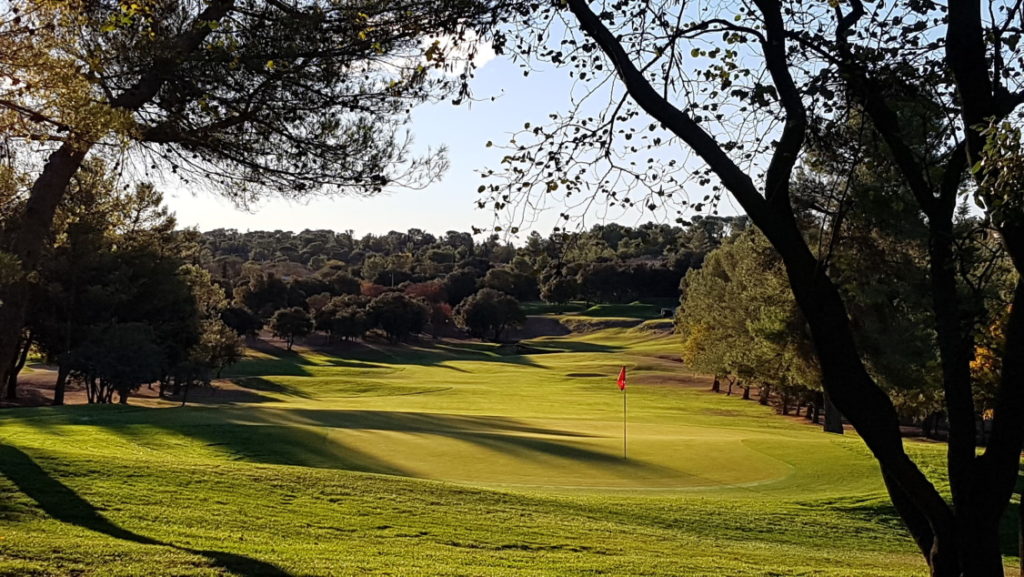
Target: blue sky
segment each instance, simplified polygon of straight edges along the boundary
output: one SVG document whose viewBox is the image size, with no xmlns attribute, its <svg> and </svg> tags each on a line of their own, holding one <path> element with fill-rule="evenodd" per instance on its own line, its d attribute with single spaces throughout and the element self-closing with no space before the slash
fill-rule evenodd
<svg viewBox="0 0 1024 577">
<path fill-rule="evenodd" d="M 498 145 L 507 143 L 511 134 L 522 129 L 525 123 L 544 124 L 550 113 L 568 111 L 573 84 L 567 70 L 546 66 L 525 76 L 521 67 L 505 58 L 495 58 L 481 64 L 471 85 L 477 101 L 459 106 L 446 102 L 418 107 L 414 110 L 411 127 L 417 147 L 424 149 L 444 144 L 449 148 L 450 169 L 441 180 L 422 190 L 396 190 L 373 197 L 319 197 L 300 202 L 276 198 L 268 199 L 246 212 L 212 193 L 200 191 L 195 193 L 169 184 L 163 185 L 167 202 L 178 218 L 180 225 L 199 229 L 232 228 L 243 230 L 293 230 L 313 229 L 354 230 L 358 235 L 416 228 L 437 234 L 450 230 L 469 231 L 472 227 L 487 228 L 497 224 L 493 212 L 476 208 L 477 189 L 483 183 L 478 172 L 486 168 L 497 168 L 505 151 L 498 146 L 488 148 L 485 143 L 492 141 Z M 635 226 L 652 218 L 642 210 L 611 209 L 598 205 L 584 219 L 571 222 L 569 227 L 588 227 L 594 223 L 614 221 Z M 532 229 L 546 235 L 558 224 L 558 210 L 552 209 L 543 214 L 531 225 L 522 227 L 521 236 Z M 728 198 L 724 198 L 720 208 L 723 215 L 737 212 Z M 655 215 L 661 222 L 671 222 L 672 214 Z M 698 198 L 706 191 L 686 188 Z M 664 154 L 670 156 L 682 151 L 665 149 Z"/>
<path fill-rule="evenodd" d="M 485 227 L 493 225 L 493 213 L 476 208 L 477 189 L 481 182 L 477 172 L 487 166 L 495 167 L 504 153 L 497 148 L 486 148 L 486 142 L 502 143 L 508 140 L 508 135 L 528 121 L 541 122 L 551 111 L 564 109 L 567 105 L 570 84 L 565 71 L 553 70 L 532 73 L 526 78 L 518 66 L 506 59 L 493 59 L 478 70 L 472 86 L 476 97 L 482 101 L 456 107 L 449 102 L 422 106 L 414 110 L 412 127 L 417 147 L 448 145 L 451 167 L 442 180 L 423 190 L 400 190 L 369 198 L 344 197 L 316 198 L 301 202 L 271 199 L 247 212 L 234 207 L 229 201 L 207 192 L 192 193 L 171 187 L 166 193 L 167 201 L 182 226 L 196 226 L 202 231 L 221 227 L 252 230 L 352 229 L 361 234 L 420 228 L 436 234 L 449 230 L 469 230 L 471 226 Z M 556 214 L 534 227 L 543 232 L 551 231 Z"/>
</svg>

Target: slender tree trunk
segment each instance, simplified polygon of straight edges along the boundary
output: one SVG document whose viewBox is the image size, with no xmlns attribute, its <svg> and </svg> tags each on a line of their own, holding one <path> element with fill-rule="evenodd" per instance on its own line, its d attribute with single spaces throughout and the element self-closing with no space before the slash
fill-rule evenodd
<svg viewBox="0 0 1024 577">
<path fill-rule="evenodd" d="M 119 404 L 124 404 L 124 405 L 128 404 L 128 392 L 124 390 L 118 390 L 119 400 Z"/>
<path fill-rule="evenodd" d="M 1020 570 L 1020 577 L 1024 577 L 1024 488 L 1021 488 L 1020 497 L 1018 504 L 1018 551 Z"/>
<path fill-rule="evenodd" d="M 70 370 L 70 368 L 66 362 L 61 362 L 58 366 L 58 371 L 57 380 L 55 384 L 54 391 L 53 406 L 59 406 L 64 404 L 64 400 L 67 380 Z"/>
<path fill-rule="evenodd" d="M 762 384 L 759 388 L 759 399 L 758 401 L 760 405 L 765 406 L 769 405 L 769 400 L 771 392 L 771 386 L 767 384 Z"/>
<path fill-rule="evenodd" d="M 184 388 L 181 403 L 181 407 L 185 407 L 187 403 L 188 395 L 189 391 L 191 387 L 191 379 L 185 384 Z"/>
<path fill-rule="evenodd" d="M 721 388 L 721 384 L 718 375 L 715 375 L 712 385 L 711 392 L 718 393 L 720 392 Z"/>
<path fill-rule="evenodd" d="M 32 342 L 32 338 L 31 334 L 27 334 L 24 338 L 14 363 L 8 376 L 6 391 L 6 400 L 17 400 L 17 394 L 18 376 L 26 364 L 28 355 L 30 351 Z"/>
<path fill-rule="evenodd" d="M 750 400 L 751 398 L 750 394 L 751 388 L 748 384 L 743 386 L 744 392 L 743 390 L 742 400 Z"/>
</svg>

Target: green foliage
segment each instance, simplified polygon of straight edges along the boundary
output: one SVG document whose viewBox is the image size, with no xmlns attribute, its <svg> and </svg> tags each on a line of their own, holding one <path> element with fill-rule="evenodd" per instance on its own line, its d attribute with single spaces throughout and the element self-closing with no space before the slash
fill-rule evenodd
<svg viewBox="0 0 1024 577">
<path fill-rule="evenodd" d="M 367 308 L 367 316 L 373 326 L 382 329 L 389 339 L 394 342 L 406 339 L 409 335 L 421 332 L 428 322 L 429 316 L 429 308 L 423 301 L 408 296 L 400 292 L 385 292 L 368 303 Z"/>
<path fill-rule="evenodd" d="M 199 343 L 194 347 L 190 356 L 190 361 L 201 366 L 208 367 L 212 370 L 215 377 L 220 378 L 223 369 L 236 363 L 242 358 L 243 350 L 243 341 L 239 335 L 219 318 L 211 318 L 202 321 L 200 325 L 200 336 Z"/>
<path fill-rule="evenodd" d="M 517 300 L 512 296 L 490 288 L 484 288 L 462 301 L 454 311 L 455 319 L 459 326 L 465 329 L 473 336 L 483 338 L 490 336 L 495 342 L 499 340 L 506 329 L 520 324 L 525 321 L 525 316 L 520 308 Z"/>
<path fill-rule="evenodd" d="M 307 312 L 302 307 L 292 307 L 277 310 L 270 319 L 269 326 L 274 335 L 285 340 L 287 344 L 287 349 L 291 350 L 293 344 L 296 338 L 308 335 L 314 328 L 313 321 Z"/>
<path fill-rule="evenodd" d="M 690 272 L 684 280 L 681 299 L 676 318 L 676 328 L 683 339 L 683 359 L 692 369 L 720 376 L 729 376 L 766 387 L 775 387 L 782 394 L 792 396 L 818 386 L 817 369 L 810 343 L 780 259 L 762 234 L 755 229 L 749 229 L 730 242 L 711 253 L 701 269 Z"/>
<path fill-rule="evenodd" d="M 350 295 L 332 299 L 315 317 L 317 329 L 326 331 L 333 338 L 353 339 L 362 337 L 371 327 L 367 314 L 367 305 L 370 300 L 364 297 Z"/>
<path fill-rule="evenodd" d="M 86 343 L 72 353 L 70 363 L 72 377 L 85 385 L 90 403 L 110 403 L 114 392 L 118 392 L 120 403 L 127 403 L 128 394 L 143 385 L 154 382 L 163 376 L 166 359 L 157 342 L 156 335 L 150 326 L 140 323 L 112 323 L 91 336 Z"/>
</svg>

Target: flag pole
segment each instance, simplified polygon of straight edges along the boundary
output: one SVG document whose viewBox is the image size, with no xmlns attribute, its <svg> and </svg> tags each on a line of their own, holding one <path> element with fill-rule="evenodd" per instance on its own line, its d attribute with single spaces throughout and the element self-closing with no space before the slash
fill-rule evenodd
<svg viewBox="0 0 1024 577">
<path fill-rule="evenodd" d="M 627 455 L 627 418 L 626 420 L 627 412 L 627 392 L 625 388 L 623 388 L 623 456 L 624 460 L 628 460 Z"/>
<path fill-rule="evenodd" d="M 627 461 L 627 414 L 626 367 L 622 365 L 617 381 L 617 385 L 622 392 L 623 396 L 623 459 Z"/>
</svg>

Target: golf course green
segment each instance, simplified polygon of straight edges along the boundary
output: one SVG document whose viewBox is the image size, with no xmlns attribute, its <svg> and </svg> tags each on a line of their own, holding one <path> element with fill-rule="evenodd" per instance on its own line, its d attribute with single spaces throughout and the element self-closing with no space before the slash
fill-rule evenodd
<svg viewBox="0 0 1024 577">
<path fill-rule="evenodd" d="M 805 575 L 866 576 L 927 575 L 926 566 L 890 508 L 874 462 L 856 435 L 827 435 L 801 418 L 780 417 L 768 406 L 708 392 L 708 379 L 691 374 L 678 360 L 678 342 L 662 320 L 650 320 L 638 325 L 528 340 L 519 346 L 457 341 L 406 345 L 348 344 L 286 352 L 271 340 L 252 350 L 215 393 L 196 394 L 186 408 L 169 403 L 0 410 L 0 576 L 394 575 L 399 576 L 696 575 Z M 944 446 L 908 440 L 908 449 L 938 476 Z M 614 381 L 622 365 L 628 370 L 628 459 L 623 458 L 623 398 Z M 1007 535 L 1006 553 L 1013 552 L 1013 535 Z"/>
</svg>

